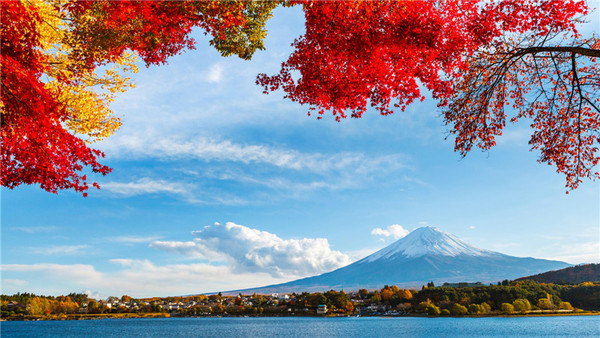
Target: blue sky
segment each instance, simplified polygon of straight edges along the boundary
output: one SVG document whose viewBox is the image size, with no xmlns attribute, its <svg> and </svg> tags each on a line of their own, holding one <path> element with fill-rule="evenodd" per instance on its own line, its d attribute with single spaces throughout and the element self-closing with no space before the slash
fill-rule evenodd
<svg viewBox="0 0 600 338">
<path fill-rule="evenodd" d="M 104 189 L 90 192 L 87 198 L 65 190 L 54 196 L 31 185 L 2 191 L 2 293 L 31 292 L 56 295 L 83 291 L 102 298 L 110 295 L 157 296 L 188 294 L 260 286 L 325 272 L 364 257 L 420 226 L 432 225 L 483 248 L 518 256 L 565 260 L 570 263 L 600 262 L 599 182 L 585 181 L 577 190 L 565 195 L 564 178 L 551 166 L 537 163 L 538 153 L 528 151 L 529 128 L 524 124 L 510 125 L 491 152 L 474 151 L 465 158 L 453 152 L 453 144 L 433 99 L 409 106 L 408 110 L 384 117 L 371 110 L 361 119 L 348 119 L 339 123 L 329 116 L 321 120 L 306 115 L 308 108 L 282 99 L 282 93 L 265 94 L 254 84 L 257 73 L 274 74 L 291 51 L 290 43 L 303 32 L 303 16 L 298 8 L 277 9 L 269 24 L 266 51 L 258 52 L 251 61 L 220 57 L 203 35 L 196 31 L 197 49 L 169 59 L 168 66 L 141 68 L 134 78 L 137 87 L 120 96 L 111 107 L 122 118 L 123 126 L 113 137 L 94 145 L 106 153 L 105 163 L 114 169 L 107 177 L 94 177 Z M 583 31 L 600 32 L 600 23 L 596 15 Z"/>
</svg>

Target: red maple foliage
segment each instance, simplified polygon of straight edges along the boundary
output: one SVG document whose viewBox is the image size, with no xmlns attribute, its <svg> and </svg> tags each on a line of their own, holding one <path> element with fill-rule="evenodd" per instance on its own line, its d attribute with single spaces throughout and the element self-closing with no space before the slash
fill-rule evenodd
<svg viewBox="0 0 600 338">
<path fill-rule="evenodd" d="M 582 177 L 600 177 L 592 171 L 599 159 L 597 152 L 600 106 L 598 70 L 598 39 L 577 40 L 574 20 L 588 11 L 583 0 L 509 0 L 491 1 L 469 0 L 419 1 L 342 1 L 328 2 L 300 0 L 286 3 L 302 5 L 306 15 L 306 33 L 294 42 L 295 49 L 276 76 L 260 74 L 257 80 L 267 93 L 281 88 L 291 100 L 308 105 L 321 116 L 330 110 L 338 121 L 348 116 L 359 118 L 371 106 L 385 116 L 425 96 L 421 91 L 428 88 L 444 110 L 445 119 L 456 136 L 456 150 L 464 155 L 475 146 L 488 149 L 495 144 L 495 136 L 501 134 L 507 118 L 504 106 L 511 99 L 516 113 L 510 120 L 531 119 L 534 132 L 530 144 L 542 153 L 540 161 L 557 165 L 557 170 L 567 174 L 567 187 L 576 188 Z M 39 184 L 47 191 L 71 188 L 83 192 L 87 189 L 86 176 L 79 173 L 86 166 L 105 175 L 111 170 L 96 161 L 102 154 L 65 130 L 61 125 L 68 117 L 65 110 L 45 88 L 41 80 L 44 67 L 34 23 L 38 20 L 33 6 L 28 12 L 22 2 L 2 1 L 1 55 L 2 77 L 2 185 L 12 188 L 22 184 Z M 195 46 L 189 35 L 193 27 L 200 27 L 208 34 L 227 43 L 215 44 L 225 56 L 233 53 L 247 59 L 259 45 L 255 40 L 248 49 L 238 49 L 236 44 L 248 40 L 240 28 L 247 24 L 247 16 L 266 20 L 270 6 L 257 7 L 246 1 L 94 1 L 72 0 L 59 8 L 67 13 L 73 28 L 65 38 L 72 39 L 74 66 L 89 70 L 112 61 L 129 49 L 139 54 L 148 65 L 164 63 L 168 57 Z M 567 32 L 574 39 L 570 46 L 549 46 L 557 32 Z M 242 34 L 230 41 L 228 34 Z"/>
<path fill-rule="evenodd" d="M 21 184 L 38 184 L 47 191 L 55 192 L 59 189 L 73 189 L 86 195 L 88 187 L 85 175 L 81 176 L 78 172 L 88 165 L 93 172 L 104 174 L 111 172 L 109 168 L 98 163 L 96 158 L 104 156 L 100 151 L 91 149 L 81 140 L 64 129 L 62 124 L 67 117 L 65 109 L 44 86 L 41 76 L 45 68 L 39 48 L 38 35 L 35 28 L 36 21 L 41 19 L 36 15 L 35 8 L 26 9 L 24 3 L 17 1 L 1 1 L 2 15 L 0 33 L 2 37 L 0 47 L 1 80 L 3 113 L 1 123 L 1 156 L 0 169 L 2 173 L 2 185 L 12 189 Z M 94 181 L 93 186 L 99 186 Z"/>
<path fill-rule="evenodd" d="M 69 12 L 74 20 L 78 23 L 70 36 L 71 39 L 78 39 L 83 49 L 75 52 L 78 57 L 85 60 L 90 66 L 109 62 L 128 49 L 136 52 L 148 65 L 165 63 L 168 57 L 175 55 L 186 49 L 194 49 L 195 41 L 189 35 L 193 27 L 199 27 L 207 34 L 224 39 L 224 34 L 228 29 L 245 25 L 246 19 L 244 10 L 248 3 L 241 1 L 224 2 L 214 1 L 151 1 L 133 0 L 111 1 L 86 1 L 78 0 L 69 2 L 61 9 Z M 89 20 L 89 15 L 93 15 L 94 20 Z"/>
<path fill-rule="evenodd" d="M 102 152 L 89 148 L 84 141 L 69 132 L 62 126 L 69 117 L 66 109 L 57 100 L 56 93 L 49 92 L 41 79 L 46 67 L 40 47 L 36 25 L 40 19 L 35 6 L 17 1 L 2 1 L 1 53 L 2 81 L 1 159 L 2 185 L 12 189 L 22 184 L 39 184 L 42 189 L 55 193 L 60 189 L 73 189 L 86 195 L 88 187 L 86 175 L 81 172 L 86 166 L 96 173 L 107 174 L 111 169 L 98 163 L 97 158 L 105 156 Z M 79 47 L 69 56 L 74 59 L 72 72 L 77 74 L 78 68 L 90 70 L 115 60 L 127 50 L 132 50 L 138 53 L 148 65 L 164 63 L 168 57 L 194 46 L 194 41 L 188 36 L 194 26 L 202 27 L 206 33 L 219 38 L 226 30 L 244 25 L 246 2 L 102 1 L 78 1 L 67 2 L 58 9 L 68 13 L 73 28 L 65 38 L 73 40 L 71 45 Z M 92 186 L 99 187 L 95 181 Z"/>
<path fill-rule="evenodd" d="M 599 178 L 599 174 L 594 169 L 599 161 L 598 150 L 600 123 L 600 68 L 596 60 L 600 53 L 598 39 L 581 39 L 569 46 L 548 45 L 554 35 L 550 33 L 537 37 L 526 37 L 491 47 L 486 51 L 481 51 L 471 58 L 468 69 L 455 86 L 455 93 L 440 104 L 444 109 L 445 122 L 452 126 L 452 131 L 456 136 L 455 149 L 465 156 L 474 146 L 487 150 L 496 144 L 496 136 L 501 135 L 508 119 L 514 123 L 521 120 L 528 122 L 534 133 L 529 142 L 532 150 L 539 149 L 541 153 L 539 161 L 556 166 L 557 171 L 566 174 L 566 186 L 574 190 L 584 178 Z"/>
<path fill-rule="evenodd" d="M 600 177 L 593 169 L 599 158 L 597 154 L 599 117 L 598 72 L 594 57 L 599 51 L 588 48 L 586 53 L 576 49 L 552 50 L 526 49 L 524 44 L 510 48 L 510 41 L 516 39 L 536 47 L 547 46 L 558 32 L 567 33 L 572 38 L 569 48 L 595 44 L 593 39 L 576 42 L 575 19 L 588 11 L 584 1 L 520 0 L 483 1 L 475 0 L 413 1 L 324 2 L 306 0 L 293 2 L 304 6 L 307 32 L 292 44 L 295 50 L 283 64 L 279 74 L 271 76 L 260 74 L 256 80 L 266 94 L 282 88 L 286 98 L 310 106 L 309 115 L 316 110 L 319 119 L 328 110 L 339 120 L 348 116 L 360 118 L 370 105 L 383 115 L 393 113 L 395 108 L 405 109 L 408 104 L 425 98 L 421 90 L 428 89 L 444 109 L 445 121 L 456 135 L 456 150 L 465 155 L 474 145 L 489 150 L 505 125 L 506 115 L 503 107 L 510 99 L 514 99 L 515 115 L 512 122 L 524 117 L 533 119 L 534 134 L 530 142 L 532 148 L 542 150 L 540 161 L 556 165 L 558 171 L 566 174 L 568 188 L 576 188 L 582 177 Z M 544 87 L 545 97 L 526 103 L 532 93 L 554 75 L 556 84 Z M 499 72 L 485 75 L 495 65 Z M 588 56 L 587 62 L 578 59 L 582 56 Z M 546 67 L 540 64 L 541 59 L 546 59 Z M 558 57 L 559 52 L 569 54 Z M 538 65 L 532 62 L 537 56 Z"/>
</svg>

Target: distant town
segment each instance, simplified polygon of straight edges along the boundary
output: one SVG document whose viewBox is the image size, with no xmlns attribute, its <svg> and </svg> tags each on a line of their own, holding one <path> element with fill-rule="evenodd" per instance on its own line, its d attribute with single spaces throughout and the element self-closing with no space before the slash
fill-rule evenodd
<svg viewBox="0 0 600 338">
<path fill-rule="evenodd" d="M 460 283 L 437 286 L 430 282 L 419 290 L 401 289 L 394 285 L 377 290 L 361 289 L 355 292 L 348 292 L 331 290 L 323 293 L 277 293 L 266 295 L 248 295 L 226 296 L 219 294 L 176 297 L 133 298 L 126 295 L 99 300 L 93 299 L 82 293 L 72 293 L 68 295 L 55 297 L 22 293 L 1 296 L 2 320 L 79 319 L 133 317 L 174 317 L 233 316 L 449 316 L 476 316 L 550 314 L 598 314 L 600 310 L 600 282 L 585 282 L 577 284 L 540 283 L 531 280 L 505 281 L 492 285 Z"/>
</svg>

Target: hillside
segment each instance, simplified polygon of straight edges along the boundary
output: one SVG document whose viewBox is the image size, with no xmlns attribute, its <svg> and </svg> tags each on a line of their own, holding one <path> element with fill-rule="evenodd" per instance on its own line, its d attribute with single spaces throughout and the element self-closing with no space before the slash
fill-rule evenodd
<svg viewBox="0 0 600 338">
<path fill-rule="evenodd" d="M 600 281 L 600 264 L 583 264 L 558 270 L 550 271 L 530 276 L 518 278 L 517 281 L 522 280 L 531 280 L 543 283 L 571 283 L 578 284 L 584 282 Z"/>
</svg>

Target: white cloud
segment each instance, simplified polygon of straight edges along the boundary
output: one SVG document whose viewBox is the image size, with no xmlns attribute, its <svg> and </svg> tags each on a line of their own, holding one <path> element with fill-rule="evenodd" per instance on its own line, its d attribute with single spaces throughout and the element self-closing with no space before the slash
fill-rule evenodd
<svg viewBox="0 0 600 338">
<path fill-rule="evenodd" d="M 159 239 L 161 237 L 159 236 L 117 236 L 119 237 L 110 238 L 109 240 L 111 241 L 123 243 L 145 243 L 154 241 Z"/>
<path fill-rule="evenodd" d="M 228 170 L 210 171 L 210 170 L 203 173 L 204 176 L 211 179 L 236 181 L 242 183 L 263 186 L 274 190 L 285 191 L 289 197 L 291 191 L 293 195 L 298 195 L 310 191 L 321 189 L 338 190 L 340 189 L 355 188 L 359 186 L 361 182 L 358 180 L 353 180 L 346 177 L 338 177 L 334 180 L 311 180 L 307 182 L 298 182 L 285 177 L 268 177 L 264 178 L 251 176 L 241 170 Z M 195 173 L 196 177 L 201 174 Z M 189 172 L 187 174 L 193 174 Z"/>
<path fill-rule="evenodd" d="M 217 83 L 221 82 L 223 73 L 223 67 L 219 64 L 214 64 L 210 69 L 208 72 L 207 77 L 207 82 L 212 83 Z"/>
<path fill-rule="evenodd" d="M 154 241 L 148 246 L 166 251 L 178 253 L 185 256 L 191 257 L 206 258 L 213 260 L 223 259 L 223 257 L 217 256 L 209 256 L 207 252 L 202 252 L 196 248 L 198 247 L 197 242 L 191 241 L 182 242 L 180 241 Z"/>
<path fill-rule="evenodd" d="M 596 253 L 589 253 L 577 255 L 573 255 L 555 256 L 548 259 L 561 261 L 566 262 L 572 264 L 595 263 L 597 264 L 600 263 L 600 254 Z"/>
<path fill-rule="evenodd" d="M 228 222 L 224 225 L 216 223 L 201 230 L 192 233 L 195 237 L 193 241 L 182 242 L 168 241 L 155 241 L 150 246 L 155 248 L 178 253 L 187 256 L 204 258 L 213 261 L 221 261 L 229 263 L 235 271 L 250 272 L 266 272 L 276 277 L 303 277 L 317 274 L 333 270 L 351 263 L 350 257 L 340 252 L 332 250 L 326 238 L 310 238 L 285 240 L 271 233 Z"/>
<path fill-rule="evenodd" d="M 44 255 L 67 255 L 80 254 L 84 249 L 88 248 L 88 245 L 66 245 L 64 246 L 53 246 L 42 248 L 32 248 L 33 252 Z"/>
<path fill-rule="evenodd" d="M 43 273 L 55 276 L 59 276 L 62 280 L 76 280 L 85 283 L 89 283 L 103 279 L 102 278 L 102 274 L 96 271 L 93 266 L 82 264 L 67 265 L 44 263 L 38 264 L 6 264 L 2 265 L 2 271 L 21 272 L 28 272 Z"/>
<path fill-rule="evenodd" d="M 392 236 L 394 239 L 398 239 L 404 237 L 410 233 L 411 232 L 405 229 L 401 226 L 397 224 L 393 224 L 384 229 L 382 228 L 376 228 L 372 229 L 371 234 L 377 236 L 383 236 L 388 237 Z"/>
<path fill-rule="evenodd" d="M 169 193 L 179 195 L 188 196 L 193 186 L 186 184 L 174 182 L 170 182 L 165 180 L 153 180 L 149 178 L 142 178 L 134 182 L 107 182 L 101 184 L 102 189 L 127 197 L 137 195 L 159 193 Z"/>
<path fill-rule="evenodd" d="M 350 170 L 358 174 L 367 174 L 379 171 L 390 172 L 406 167 L 404 157 L 398 154 L 370 157 L 360 153 L 345 152 L 335 154 L 305 153 L 294 150 L 278 148 L 262 145 L 247 145 L 235 143 L 228 140 L 221 141 L 202 137 L 191 141 L 182 141 L 171 138 L 156 139 L 152 137 L 145 138 L 132 136 L 121 138 L 121 142 L 111 147 L 105 147 L 104 150 L 117 157 L 138 158 L 157 158 L 165 160 L 176 159 L 194 159 L 206 161 L 229 161 L 247 164 L 266 164 L 285 169 L 298 170 L 306 170 L 319 173 L 330 171 L 343 171 Z"/>
<path fill-rule="evenodd" d="M 593 241 L 591 242 L 587 242 L 579 243 L 576 245 L 561 245 L 561 255 L 552 257 L 549 259 L 564 261 L 572 264 L 591 263 L 600 263 L 600 242 Z"/>
<path fill-rule="evenodd" d="M 7 264 L 0 266 L 4 276 L 8 273 L 18 273 L 28 276 L 28 292 L 60 295 L 67 294 L 76 290 L 84 290 L 94 298 L 104 298 L 108 296 L 119 296 L 125 294 L 135 297 L 166 296 L 201 293 L 217 291 L 223 291 L 262 286 L 268 284 L 284 282 L 288 279 L 275 278 L 265 273 L 244 273 L 234 272 L 229 266 L 216 266 L 208 264 L 187 264 L 157 265 L 147 260 L 127 259 L 114 259 L 110 261 L 119 266 L 119 270 L 102 272 L 97 270 L 91 265 L 76 264 L 72 265 L 48 264 Z M 3 288 L 2 293 L 15 293 L 21 291 L 19 283 L 15 285 L 4 283 L 7 279 L 3 279 Z"/>
<path fill-rule="evenodd" d="M 378 178 L 387 176 L 408 167 L 406 156 L 399 154 L 377 155 L 369 155 L 359 152 L 340 152 L 331 154 L 300 151 L 288 148 L 257 144 L 246 144 L 204 137 L 197 137 L 187 140 L 171 137 L 158 137 L 150 135 L 122 136 L 119 142 L 113 142 L 103 149 L 111 158 L 125 158 L 129 160 L 140 160 L 149 159 L 163 162 L 155 165 L 167 170 L 155 177 L 132 178 L 130 182 L 119 180 L 104 183 L 100 182 L 101 188 L 123 198 L 143 194 L 169 194 L 177 196 L 189 203 L 196 204 L 212 204 L 243 205 L 261 200 L 255 196 L 245 198 L 235 195 L 236 190 L 223 191 L 219 181 L 235 181 L 252 188 L 251 192 L 261 193 L 264 187 L 274 191 L 270 196 L 285 194 L 285 198 L 296 198 L 306 196 L 307 192 L 327 190 L 356 189 L 366 185 Z"/>
<path fill-rule="evenodd" d="M 102 295 L 96 292 L 94 292 L 88 289 L 89 290 L 85 290 L 84 293 L 85 294 L 89 297 L 87 298 L 91 298 L 99 300 L 104 298 Z"/>
</svg>

